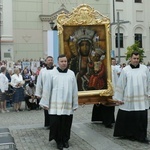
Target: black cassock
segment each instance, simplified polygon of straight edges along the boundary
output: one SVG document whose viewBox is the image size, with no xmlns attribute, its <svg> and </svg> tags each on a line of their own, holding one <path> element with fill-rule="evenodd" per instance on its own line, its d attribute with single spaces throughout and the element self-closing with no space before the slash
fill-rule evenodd
<svg viewBox="0 0 150 150">
<path fill-rule="evenodd" d="M 148 112 L 147 110 L 135 111 L 128 111 L 120 110 L 119 108 L 114 131 L 114 135 L 112 136 L 118 137 L 122 137 L 130 139 L 134 139 L 142 142 L 143 141 L 147 138 L 147 130 L 148 116 Z"/>
<path fill-rule="evenodd" d="M 45 127 L 49 127 L 50 125 L 50 115 L 48 114 L 48 110 L 44 110 L 44 117 L 45 115 L 44 119 L 45 117 L 44 125 Z"/>
<path fill-rule="evenodd" d="M 49 127 L 50 125 L 50 115 L 48 114 L 48 110 L 44 110 L 44 116 L 45 120 L 44 121 L 44 125 L 45 127 Z M 54 66 L 48 67 L 47 65 L 46 68 L 47 70 L 51 70 L 55 67 Z"/>
<path fill-rule="evenodd" d="M 70 138 L 71 127 L 73 118 L 73 115 L 50 115 L 50 120 L 51 118 L 50 124 L 50 128 L 49 141 L 54 140 L 55 140 L 57 144 L 62 143 L 68 142 L 68 141 Z"/>
<path fill-rule="evenodd" d="M 105 126 L 106 127 L 110 127 L 113 125 L 111 124 L 115 122 L 115 118 L 114 114 L 115 108 L 114 106 L 105 106 L 101 104 L 94 104 L 93 108 L 91 121 L 93 122 L 96 121 L 102 121 L 102 122 Z"/>
</svg>

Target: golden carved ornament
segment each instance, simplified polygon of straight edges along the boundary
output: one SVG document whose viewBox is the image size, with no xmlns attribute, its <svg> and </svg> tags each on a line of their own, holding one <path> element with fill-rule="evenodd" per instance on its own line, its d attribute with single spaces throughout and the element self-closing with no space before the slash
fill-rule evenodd
<svg viewBox="0 0 150 150">
<path fill-rule="evenodd" d="M 100 95 L 101 96 L 113 96 L 113 94 L 114 90 L 113 92 L 112 82 L 109 80 L 107 80 L 107 86 L 108 86 L 107 90 L 100 90 L 99 96 Z"/>
<path fill-rule="evenodd" d="M 62 13 L 58 15 L 57 20 L 57 26 L 59 34 L 61 34 L 63 31 L 63 27 L 61 26 L 66 25 L 98 25 L 103 24 L 107 25 L 108 30 L 109 29 L 110 23 L 110 19 L 106 16 L 103 15 L 99 12 L 93 9 L 93 8 L 86 4 L 82 4 L 80 5 L 76 8 L 74 9 L 72 13 L 68 14 L 67 14 L 63 12 Z"/>
<path fill-rule="evenodd" d="M 93 90 L 88 93 L 86 92 L 88 91 L 79 91 L 78 94 L 79 97 L 86 96 L 98 95 L 101 96 L 113 96 L 113 91 L 114 93 L 112 85 L 111 80 L 107 80 L 107 84 L 108 88 L 105 90 Z"/>
</svg>

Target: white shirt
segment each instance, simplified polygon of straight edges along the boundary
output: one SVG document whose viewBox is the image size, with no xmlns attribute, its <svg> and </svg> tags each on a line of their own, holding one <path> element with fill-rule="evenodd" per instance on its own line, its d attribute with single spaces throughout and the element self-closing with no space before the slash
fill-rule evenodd
<svg viewBox="0 0 150 150">
<path fill-rule="evenodd" d="M 40 103 L 41 106 L 44 106 L 49 108 L 49 114 L 64 115 L 68 115 L 73 114 L 73 111 L 78 108 L 78 92 L 76 79 L 74 73 L 74 72 L 69 69 L 68 69 L 67 73 L 62 73 L 57 70 L 57 68 L 55 68 L 51 71 L 43 73 L 45 74 L 44 77 L 45 78 L 47 79 L 43 87 L 43 92 L 42 97 Z"/>
<path fill-rule="evenodd" d="M 132 69 L 130 65 L 126 66 L 122 71 L 117 84 L 115 92 L 114 99 L 119 100 L 124 102 L 124 104 L 122 105 L 120 105 L 120 109 L 123 110 L 130 111 L 134 111 L 145 110 L 149 108 L 148 96 L 150 96 L 150 73 L 148 69 L 145 65 L 141 65 L 140 63 L 140 67 L 135 69 Z"/>
<path fill-rule="evenodd" d="M 42 95 L 43 87 L 44 78 L 43 80 L 43 73 L 48 70 L 45 68 L 47 67 L 41 69 L 39 74 L 37 78 L 36 88 L 35 95 L 39 97 L 43 96 Z"/>
<path fill-rule="evenodd" d="M 0 73 L 0 88 L 1 92 L 4 92 L 8 90 L 8 80 L 4 73 Z"/>
<path fill-rule="evenodd" d="M 15 88 L 19 88 L 17 86 L 19 83 L 24 84 L 24 81 L 21 74 L 17 75 L 18 74 L 13 74 L 11 77 L 11 85 Z"/>
<path fill-rule="evenodd" d="M 45 67 L 41 69 L 39 75 L 37 79 L 36 88 L 35 95 L 39 97 L 42 97 L 43 90 L 43 86 L 44 82 L 48 79 L 44 79 L 43 76 L 44 72 L 48 72 L 53 70 L 54 69 L 49 69 L 49 70 Z M 55 67 L 54 66 L 54 68 L 55 68 Z"/>
<path fill-rule="evenodd" d="M 117 76 L 118 71 L 115 66 L 111 65 L 112 73 L 112 84 L 115 92 L 115 88 L 117 84 L 118 78 L 118 74 Z"/>
<path fill-rule="evenodd" d="M 25 88 L 25 94 L 30 96 L 35 95 L 35 90 L 36 86 L 35 85 L 32 87 L 28 86 L 30 85 L 28 83 Z"/>
</svg>

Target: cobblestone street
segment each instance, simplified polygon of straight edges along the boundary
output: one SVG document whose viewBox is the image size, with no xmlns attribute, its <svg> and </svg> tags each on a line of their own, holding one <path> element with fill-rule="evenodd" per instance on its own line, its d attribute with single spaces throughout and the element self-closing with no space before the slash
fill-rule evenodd
<svg viewBox="0 0 150 150">
<path fill-rule="evenodd" d="M 103 125 L 98 123 L 96 124 L 91 123 L 91 121 L 92 105 L 87 105 L 83 107 L 81 105 L 74 114 L 74 118 L 72 127 L 71 138 L 69 142 L 70 146 L 67 150 L 106 150 L 104 149 L 111 150 L 146 150 L 150 149 L 150 145 L 144 144 L 138 142 L 132 141 L 127 140 L 117 139 L 113 137 L 113 129 L 109 129 L 104 127 Z M 10 129 L 11 133 L 15 140 L 18 150 L 56 150 L 56 145 L 54 141 L 49 142 L 48 139 L 49 134 L 49 130 L 45 129 L 43 126 L 44 119 L 44 115 L 43 110 L 41 110 L 35 111 L 37 110 L 27 111 L 27 110 L 17 113 L 12 110 L 12 108 L 10 108 L 10 112 L 8 113 L 0 113 L 1 123 L 0 122 L 0 127 L 7 127 Z M 148 136 L 150 139 L 150 129 L 148 126 Z M 149 120 L 149 127 L 150 125 L 150 118 Z M 117 113 L 117 109 L 116 107 L 116 111 Z"/>
</svg>

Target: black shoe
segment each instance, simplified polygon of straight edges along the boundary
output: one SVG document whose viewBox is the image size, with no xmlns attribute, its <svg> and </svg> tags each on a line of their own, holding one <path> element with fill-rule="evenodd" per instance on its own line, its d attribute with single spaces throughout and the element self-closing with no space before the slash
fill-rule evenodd
<svg viewBox="0 0 150 150">
<path fill-rule="evenodd" d="M 30 109 L 32 108 L 28 108 L 28 111 L 32 110 Z"/>
<path fill-rule="evenodd" d="M 57 147 L 59 150 L 63 150 L 63 145 L 64 144 L 60 143 L 58 145 L 57 143 Z"/>
<path fill-rule="evenodd" d="M 69 146 L 68 142 L 64 142 L 66 143 L 63 143 L 63 147 L 66 148 L 70 147 Z"/>
<path fill-rule="evenodd" d="M 143 139 L 145 140 L 140 140 L 139 142 L 147 144 L 150 144 L 150 140 L 147 138 Z"/>
<path fill-rule="evenodd" d="M 119 139 L 122 139 L 134 141 L 137 140 L 132 136 L 121 136 L 123 137 L 119 137 Z"/>
<path fill-rule="evenodd" d="M 111 124 L 107 125 L 104 126 L 107 128 L 112 128 L 114 126 Z"/>
<path fill-rule="evenodd" d="M 50 126 L 46 126 L 45 129 L 48 130 L 50 129 Z"/>
<path fill-rule="evenodd" d="M 63 147 L 66 148 L 70 147 L 69 146 L 68 142 L 64 142 L 66 143 L 63 143 Z"/>
<path fill-rule="evenodd" d="M 23 109 L 18 109 L 19 111 L 23 111 Z"/>
</svg>

